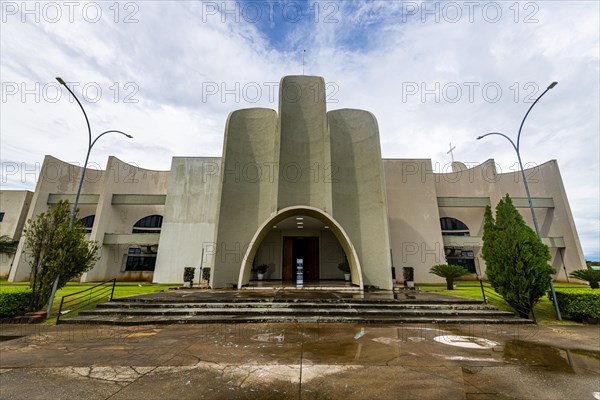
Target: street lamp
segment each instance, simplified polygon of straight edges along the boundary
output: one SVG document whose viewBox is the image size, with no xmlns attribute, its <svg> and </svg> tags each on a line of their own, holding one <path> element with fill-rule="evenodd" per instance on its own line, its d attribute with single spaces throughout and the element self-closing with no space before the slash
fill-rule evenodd
<svg viewBox="0 0 600 400">
<path fill-rule="evenodd" d="M 532 104 L 523 118 L 519 128 L 516 145 L 507 135 L 496 132 L 488 133 L 484 135 L 477 137 L 477 141 L 487 136 L 494 135 L 498 135 L 508 140 L 516 152 L 526 192 L 530 210 L 532 215 L 534 225 L 537 236 L 541 242 L 542 238 L 535 213 L 525 172 L 523 166 L 520 153 L 520 139 L 523 126 L 526 119 L 532 109 L 536 104 L 548 91 L 556 86 L 558 82 L 554 81 L 546 89 Z M 555 308 L 557 314 L 558 320 L 562 320 L 560 310 L 556 298 L 555 290 L 552 278 L 550 282 L 551 291 Z"/>
<path fill-rule="evenodd" d="M 88 130 L 88 147 L 86 156 L 75 199 L 71 212 L 69 222 L 69 228 L 71 228 L 76 214 L 80 196 L 91 151 L 96 142 L 103 136 L 109 133 L 118 133 L 131 139 L 133 136 L 118 130 L 110 130 L 100 133 L 92 142 L 92 135 L 90 123 L 87 115 L 80 101 L 70 88 L 66 85 L 65 81 L 60 77 L 56 77 L 56 80 L 68 90 L 70 94 L 74 97 L 83 113 L 85 118 Z M 49 302 L 47 313 L 47 318 L 50 318 L 51 308 L 55 295 L 60 276 L 58 276 L 54 282 Z"/>
</svg>

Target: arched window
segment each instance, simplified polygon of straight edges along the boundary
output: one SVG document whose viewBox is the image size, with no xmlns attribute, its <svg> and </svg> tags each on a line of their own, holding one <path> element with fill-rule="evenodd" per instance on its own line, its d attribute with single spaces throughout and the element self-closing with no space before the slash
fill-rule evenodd
<svg viewBox="0 0 600 400">
<path fill-rule="evenodd" d="M 132 233 L 160 233 L 163 219 L 162 215 L 152 215 L 143 218 L 137 221 L 134 225 Z"/>
<path fill-rule="evenodd" d="M 454 218 L 448 217 L 440 218 L 440 222 L 442 233 L 442 235 L 453 236 L 470 236 L 469 229 L 466 224 L 459 220 Z"/>
<path fill-rule="evenodd" d="M 95 215 L 90 215 L 81 219 L 81 221 L 85 228 L 87 234 L 92 232 L 92 230 L 95 218 Z"/>
</svg>

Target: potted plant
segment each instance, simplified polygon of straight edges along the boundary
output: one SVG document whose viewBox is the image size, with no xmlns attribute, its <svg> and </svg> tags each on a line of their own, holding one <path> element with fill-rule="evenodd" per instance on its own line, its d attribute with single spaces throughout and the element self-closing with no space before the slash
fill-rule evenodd
<svg viewBox="0 0 600 400">
<path fill-rule="evenodd" d="M 185 267 L 184 270 L 184 274 L 183 278 L 185 287 L 192 287 L 195 274 L 195 268 L 193 267 Z"/>
<path fill-rule="evenodd" d="M 344 260 L 344 261 L 338 264 L 338 269 L 344 273 L 344 277 L 345 281 L 350 281 L 351 277 L 350 271 L 350 267 L 347 260 Z"/>
<path fill-rule="evenodd" d="M 403 276 L 404 286 L 410 288 L 414 288 L 414 268 L 412 267 L 403 267 Z"/>
<path fill-rule="evenodd" d="M 465 275 L 469 274 L 469 271 L 463 267 L 458 265 L 452 265 L 440 264 L 434 266 L 430 268 L 430 273 L 434 274 L 441 277 L 446 278 L 447 290 L 454 290 L 454 279 Z"/>
<path fill-rule="evenodd" d="M 259 264 L 261 265 L 257 265 L 254 269 L 257 274 L 257 279 L 259 280 L 263 280 L 264 278 L 264 276 L 269 267 L 267 264 Z"/>
<path fill-rule="evenodd" d="M 210 278 L 210 268 L 202 268 L 201 276 L 202 276 L 201 286 L 204 287 L 208 287 Z"/>
</svg>

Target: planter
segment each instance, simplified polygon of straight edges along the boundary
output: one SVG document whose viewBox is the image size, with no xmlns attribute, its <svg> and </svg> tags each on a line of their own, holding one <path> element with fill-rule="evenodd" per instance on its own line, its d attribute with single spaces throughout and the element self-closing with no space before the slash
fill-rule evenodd
<svg viewBox="0 0 600 400">
<path fill-rule="evenodd" d="M 259 280 L 263 280 L 264 278 L 264 274 L 262 273 L 257 273 L 257 279 Z"/>
<path fill-rule="evenodd" d="M 345 273 L 344 275 L 345 281 L 350 281 L 351 279 L 351 274 L 349 273 Z"/>
</svg>

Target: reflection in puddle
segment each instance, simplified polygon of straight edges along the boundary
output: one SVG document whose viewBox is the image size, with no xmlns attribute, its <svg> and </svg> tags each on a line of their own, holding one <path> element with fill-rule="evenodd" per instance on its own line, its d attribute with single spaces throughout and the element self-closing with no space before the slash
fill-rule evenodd
<svg viewBox="0 0 600 400">
<path fill-rule="evenodd" d="M 264 333 L 254 335 L 251 339 L 255 341 L 264 342 L 277 342 L 279 343 L 284 342 L 285 338 L 285 334 Z"/>
<path fill-rule="evenodd" d="M 573 369 L 570 350 L 565 350 L 538 343 L 534 343 L 518 340 L 510 340 L 506 342 L 504 350 L 504 357 L 505 361 L 515 363 L 547 367 L 551 370 L 565 372 L 574 372 Z"/>
<path fill-rule="evenodd" d="M 464 361 L 470 361 L 489 362 L 500 362 L 500 361 L 493 358 L 468 357 L 466 356 L 441 356 L 447 360 Z"/>
<path fill-rule="evenodd" d="M 499 345 L 499 343 L 492 341 L 487 339 L 469 336 L 444 335 L 435 337 L 434 340 L 439 343 L 465 348 L 476 349 L 489 349 Z"/>
</svg>

